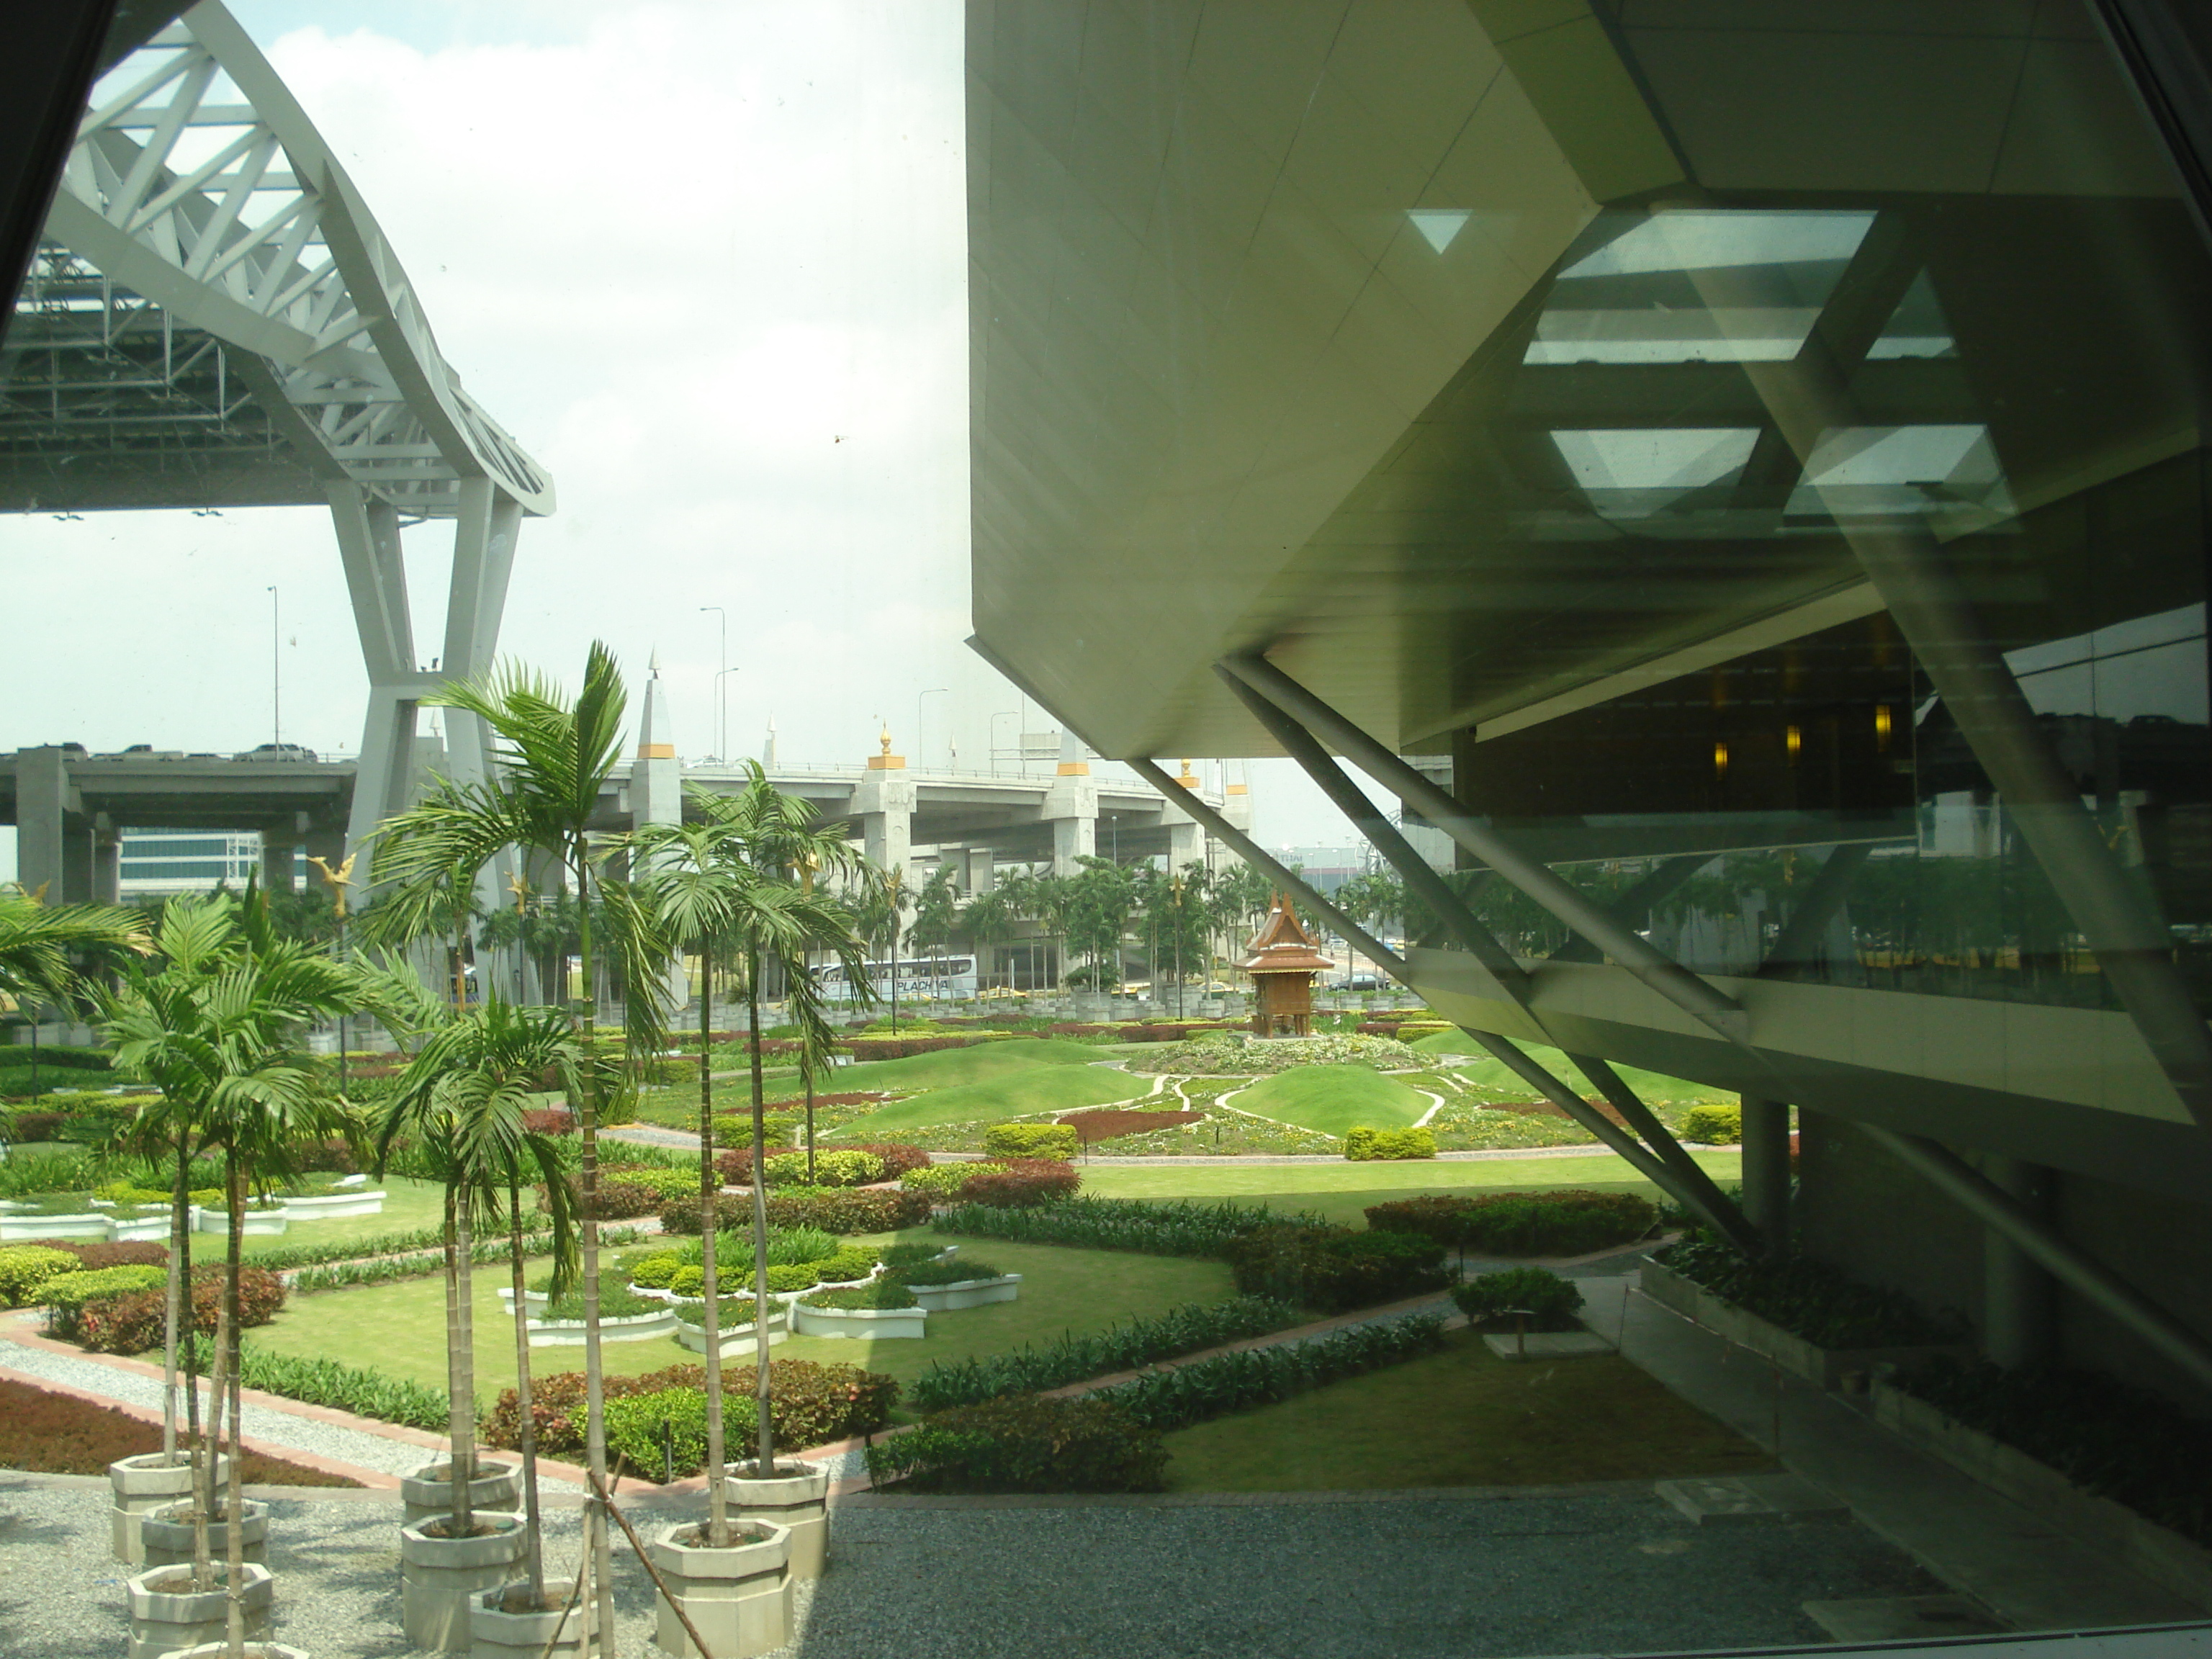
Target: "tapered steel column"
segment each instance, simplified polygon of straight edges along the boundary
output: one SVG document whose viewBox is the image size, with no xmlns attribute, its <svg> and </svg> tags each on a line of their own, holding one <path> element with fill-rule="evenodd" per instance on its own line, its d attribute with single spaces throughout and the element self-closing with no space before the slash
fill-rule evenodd
<svg viewBox="0 0 2212 1659">
<path fill-rule="evenodd" d="M 1741 1097 L 1742 1206 L 1750 1223 L 1774 1250 L 1787 1250 L 1790 1238 L 1790 1108 L 1787 1103 L 1747 1095 Z"/>
<path fill-rule="evenodd" d="M 2056 1283 L 2050 1273 L 2008 1236 L 1993 1228 L 1986 1231 L 1983 1346 L 1990 1360 L 2007 1368 L 2049 1363 L 2055 1356 L 2057 1332 Z M 2048 1168 L 2021 1159 L 1995 1156 L 1984 1160 L 1983 1173 L 1993 1186 L 2006 1193 L 2045 1226 L 2051 1225 L 2056 1175 Z"/>
</svg>

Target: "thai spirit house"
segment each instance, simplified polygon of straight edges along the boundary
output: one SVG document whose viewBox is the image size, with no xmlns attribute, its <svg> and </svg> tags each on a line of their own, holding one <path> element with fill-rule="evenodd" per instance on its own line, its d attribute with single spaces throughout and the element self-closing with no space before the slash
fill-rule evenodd
<svg viewBox="0 0 2212 1659">
<path fill-rule="evenodd" d="M 1319 951 L 1316 940 L 1305 931 L 1283 895 L 1278 894 L 1268 916 L 1251 942 L 1247 957 L 1238 965 L 1252 975 L 1255 996 L 1250 1030 L 1257 1036 L 1309 1036 L 1312 1011 L 1312 984 L 1315 975 L 1332 970 L 1334 964 Z"/>
</svg>

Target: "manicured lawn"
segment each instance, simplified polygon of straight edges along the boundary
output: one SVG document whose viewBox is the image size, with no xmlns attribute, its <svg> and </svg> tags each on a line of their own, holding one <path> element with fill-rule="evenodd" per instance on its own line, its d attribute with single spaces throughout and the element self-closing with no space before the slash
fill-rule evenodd
<svg viewBox="0 0 2212 1659">
<path fill-rule="evenodd" d="M 1368 1205 L 1422 1193 L 1560 1186 L 1634 1191 L 1656 1199 L 1661 1195 L 1617 1157 L 1594 1156 L 1449 1162 L 1427 1160 L 1292 1165 L 1224 1160 L 1208 1164 L 1085 1166 L 1083 1192 L 1103 1197 L 1171 1200 L 1265 1201 L 1287 1210 L 1310 1210 L 1344 1224 L 1364 1225 L 1361 1211 Z M 1692 1149 L 1692 1156 L 1718 1182 L 1739 1179 L 1741 1157 L 1736 1149 Z"/>
<path fill-rule="evenodd" d="M 370 1186 L 387 1194 L 383 1212 L 377 1215 L 291 1223 L 283 1235 L 264 1237 L 248 1236 L 243 1242 L 243 1254 L 248 1261 L 261 1254 L 295 1248 L 365 1241 L 440 1225 L 442 1221 L 442 1190 L 437 1184 L 397 1177 L 377 1182 L 372 1177 Z M 219 1261 L 225 1243 L 221 1235 L 197 1235 L 192 1246 L 194 1260 Z"/>
<path fill-rule="evenodd" d="M 1734 1100 L 1734 1095 L 1710 1085 L 1619 1065 L 1615 1068 L 1625 1081 L 1650 1104 L 1676 1104 Z M 1470 1085 L 1515 1099 L 1529 1097 L 1528 1085 L 1497 1060 L 1486 1056 L 1455 1069 L 1456 1075 Z M 1540 1064 L 1585 1092 L 1594 1093 L 1581 1073 L 1560 1050 L 1528 1043 L 1526 1052 Z M 1432 1054 L 1467 1054 L 1475 1048 L 1472 1039 L 1455 1030 L 1421 1038 L 1412 1045 L 1419 1052 Z"/>
<path fill-rule="evenodd" d="M 1065 1039 L 1017 1038 L 835 1068 L 819 1085 L 824 1091 L 901 1091 L 947 1088 L 1001 1077 L 1043 1066 L 1086 1066 L 1103 1057 L 1097 1047 Z"/>
<path fill-rule="evenodd" d="M 999 1121 L 1024 1115 L 1067 1111 L 1132 1099 L 1146 1092 L 1152 1079 L 1105 1067 L 1091 1066 L 1031 1065 L 1002 1076 L 957 1086 L 940 1088 L 901 1101 L 842 1126 L 834 1133 L 840 1139 L 866 1141 L 930 1125 Z"/>
<path fill-rule="evenodd" d="M 1618 1355 L 1589 1356 L 1547 1364 L 1506 1362 L 1491 1356 L 1472 1333 L 1452 1332 L 1443 1352 L 1334 1384 L 1304 1396 L 1170 1433 L 1167 1486 L 1178 1492 L 1272 1492 L 1563 1483 L 1741 1474 L 1772 1467 L 1758 1448 L 1683 1401 Z"/>
<path fill-rule="evenodd" d="M 1339 1137 L 1357 1127 L 1390 1128 L 1412 1125 L 1431 1109 L 1432 1103 L 1416 1091 L 1362 1064 L 1303 1066 L 1265 1078 L 1230 1103 L 1234 1109 Z"/>
<path fill-rule="evenodd" d="M 870 1342 L 846 1339 L 791 1338 L 774 1346 L 775 1357 L 856 1364 L 910 1381 L 932 1361 L 1003 1352 L 1074 1331 L 1100 1330 L 1134 1313 L 1152 1314 L 1182 1302 L 1218 1302 L 1234 1293 L 1228 1268 L 1218 1261 L 1146 1256 L 983 1240 L 960 1241 L 963 1254 L 1025 1278 L 1017 1302 L 930 1316 L 924 1339 Z M 273 1323 L 248 1332 L 247 1340 L 270 1352 L 327 1358 L 441 1388 L 447 1380 L 442 1279 L 433 1277 L 392 1285 L 295 1297 Z M 486 1405 L 515 1380 L 513 1326 L 495 1295 L 506 1271 L 478 1269 L 475 1280 L 477 1395 Z M 698 1359 L 666 1338 L 604 1346 L 609 1375 L 635 1375 Z M 532 1375 L 582 1369 L 580 1346 L 532 1349 Z M 725 1360 L 732 1370 L 750 1363 L 750 1355 Z M 945 1241 L 919 1229 L 902 1237 Z"/>
</svg>

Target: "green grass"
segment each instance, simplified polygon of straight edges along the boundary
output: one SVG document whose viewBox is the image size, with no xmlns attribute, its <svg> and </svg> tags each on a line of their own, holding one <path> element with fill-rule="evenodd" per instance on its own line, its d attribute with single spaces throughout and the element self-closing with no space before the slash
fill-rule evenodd
<svg viewBox="0 0 2212 1659">
<path fill-rule="evenodd" d="M 865 1141 L 927 1126 L 998 1121 L 1024 1115 L 1068 1111 L 1132 1099 L 1146 1092 L 1152 1080 L 1103 1066 L 1030 1066 L 1012 1074 L 958 1086 L 939 1089 L 889 1104 L 877 1111 L 844 1125 L 836 1132 L 838 1138 Z"/>
<path fill-rule="evenodd" d="M 825 1092 L 886 1091 L 942 1089 L 1000 1078 L 1038 1067 L 1089 1065 L 1103 1057 L 1096 1046 L 1065 1039 L 1019 1038 L 838 1067 L 819 1085 Z"/>
<path fill-rule="evenodd" d="M 1287 1211 L 1309 1210 L 1347 1225 L 1364 1226 L 1363 1209 L 1370 1204 L 1428 1193 L 1568 1187 L 1636 1192 L 1656 1200 L 1662 1195 L 1617 1157 L 1607 1155 L 1458 1162 L 1349 1163 L 1294 1165 L 1233 1162 L 1199 1165 L 1091 1166 L 1085 1169 L 1084 1192 L 1107 1198 L 1263 1200 Z M 1740 1153 L 1730 1148 L 1692 1151 L 1692 1155 L 1718 1182 L 1740 1179 Z"/>
<path fill-rule="evenodd" d="M 1470 1332 L 1457 1331 L 1440 1353 L 1338 1382 L 1301 1397 L 1170 1433 L 1167 1488 L 1179 1492 L 1274 1492 L 1565 1483 L 1744 1474 L 1772 1467 L 1759 1449 L 1682 1401 L 1617 1355 L 1588 1356 L 1549 1364 L 1507 1362 L 1492 1357 Z"/>
<path fill-rule="evenodd" d="M 1263 1079 L 1230 1103 L 1231 1108 L 1339 1137 L 1356 1127 L 1398 1127 L 1413 1124 L 1430 1109 L 1431 1103 L 1419 1092 L 1361 1064 L 1304 1066 Z"/>
<path fill-rule="evenodd" d="M 775 1357 L 856 1364 L 909 1381 L 934 1359 L 956 1359 L 1047 1342 L 1063 1333 L 1099 1331 L 1134 1313 L 1156 1313 L 1177 1303 L 1221 1301 L 1234 1293 L 1228 1269 L 1219 1262 L 986 1241 L 963 1242 L 963 1252 L 1025 1278 L 1018 1301 L 930 1316 L 926 1338 L 883 1341 L 793 1337 L 775 1346 Z M 268 1352 L 332 1359 L 442 1389 L 447 1379 L 442 1279 L 432 1279 L 295 1298 L 272 1324 L 248 1332 L 247 1340 Z M 476 1271 L 474 1298 L 477 1397 L 487 1405 L 515 1379 L 513 1325 L 497 1299 L 496 1285 L 507 1281 L 504 1267 Z M 668 1338 L 604 1346 L 608 1374 L 633 1376 L 699 1358 Z M 532 1349 L 533 1376 L 582 1368 L 581 1346 Z M 942 1237 L 918 1230 L 902 1236 L 942 1244 Z M 734 1355 L 724 1363 L 734 1371 L 750 1361 Z"/>
<path fill-rule="evenodd" d="M 1735 1100 L 1735 1095 L 1716 1087 L 1626 1066 L 1614 1066 L 1620 1077 L 1650 1104 Z M 1532 1092 L 1525 1082 L 1495 1059 L 1486 1057 L 1455 1069 L 1455 1076 L 1496 1097 L 1527 1099 Z M 1572 1062 L 1559 1050 L 1528 1043 L 1523 1047 L 1532 1059 L 1586 1094 L 1595 1093 Z M 1462 1032 L 1449 1031 L 1425 1037 L 1410 1045 L 1419 1052 L 1432 1054 L 1468 1054 L 1476 1045 Z"/>
</svg>

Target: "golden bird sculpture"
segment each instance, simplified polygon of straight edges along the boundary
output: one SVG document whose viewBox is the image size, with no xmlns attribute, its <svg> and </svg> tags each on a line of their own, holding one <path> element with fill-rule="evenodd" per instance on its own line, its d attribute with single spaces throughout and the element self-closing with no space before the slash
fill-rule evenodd
<svg viewBox="0 0 2212 1659">
<path fill-rule="evenodd" d="M 348 854 L 334 870 L 329 861 L 319 856 L 309 855 L 307 861 L 319 872 L 320 878 L 331 892 L 336 915 L 342 919 L 348 914 L 348 890 L 354 884 L 350 877 L 358 854 Z"/>
</svg>

